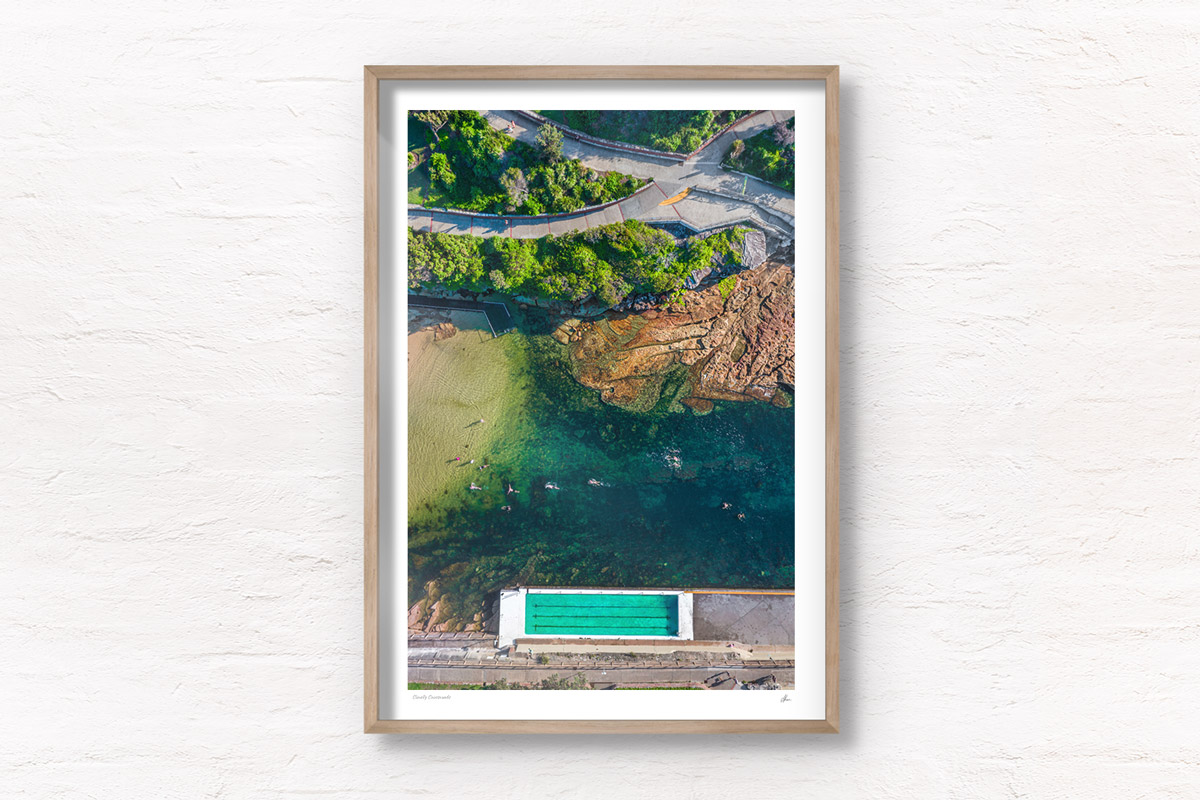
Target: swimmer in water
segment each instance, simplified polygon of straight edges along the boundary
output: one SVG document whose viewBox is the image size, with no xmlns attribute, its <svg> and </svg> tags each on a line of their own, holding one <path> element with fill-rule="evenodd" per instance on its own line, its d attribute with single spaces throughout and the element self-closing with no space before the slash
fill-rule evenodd
<svg viewBox="0 0 1200 800">
<path fill-rule="evenodd" d="M 482 490 L 482 487 L 477 486 L 472 482 L 469 487 L 470 490 Z"/>
<path fill-rule="evenodd" d="M 501 511 L 502 510 L 506 512 L 511 512 L 512 508 L 512 506 L 510 505 L 506 505 L 501 507 Z"/>
<path fill-rule="evenodd" d="M 728 502 L 722 502 L 721 505 L 721 509 L 723 510 L 727 510 L 731 508 L 731 504 Z"/>
<path fill-rule="evenodd" d="M 739 512 L 737 516 L 738 520 L 743 521 L 745 521 L 746 517 L 745 513 Z"/>
<path fill-rule="evenodd" d="M 556 483 L 549 482 L 544 485 L 547 490 L 557 490 L 560 488 Z"/>
<path fill-rule="evenodd" d="M 509 483 L 507 489 L 506 494 L 519 493 L 519 491 L 513 488 L 511 483 Z"/>
</svg>

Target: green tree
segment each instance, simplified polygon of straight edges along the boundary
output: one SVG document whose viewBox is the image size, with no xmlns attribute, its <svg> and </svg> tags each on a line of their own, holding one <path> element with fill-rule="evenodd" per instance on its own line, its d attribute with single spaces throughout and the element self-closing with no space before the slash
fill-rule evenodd
<svg viewBox="0 0 1200 800">
<path fill-rule="evenodd" d="M 535 140 L 541 151 L 542 158 L 549 162 L 560 161 L 563 157 L 563 139 L 561 131 L 552 124 L 546 123 L 539 128 Z"/>
<path fill-rule="evenodd" d="M 499 173 L 505 152 L 505 138 L 491 127 L 481 115 L 466 118 L 456 129 L 461 141 L 461 147 L 464 159 L 470 166 L 473 173 L 480 178 L 495 177 Z"/>
<path fill-rule="evenodd" d="M 486 238 L 409 230 L 409 281 L 412 286 L 434 284 L 450 288 L 495 289 L 514 294 L 528 294 L 577 303 L 592 298 L 611 307 L 633 292 L 649 292 L 662 296 L 683 297 L 685 280 L 693 271 L 737 257 L 741 231 L 729 229 L 679 247 L 669 234 L 635 220 L 539 239 L 516 239 L 500 236 Z"/>
<path fill-rule="evenodd" d="M 637 179 L 619 174 L 601 175 L 574 159 L 549 160 L 542 149 L 509 137 L 491 127 L 489 121 L 477 111 L 438 112 L 432 123 L 440 124 L 445 120 L 436 148 L 441 157 L 424 163 L 424 169 L 432 184 L 440 190 L 436 205 L 484 212 L 528 214 L 569 212 L 585 206 L 626 196 L 641 184 Z M 562 141 L 558 130 L 553 128 L 551 151 L 561 152 L 556 145 Z M 434 112 L 416 112 L 425 116 Z"/>
<path fill-rule="evenodd" d="M 489 279 L 493 287 L 501 291 L 506 291 L 511 288 L 503 272 L 499 269 L 492 269 L 488 274 Z"/>
<path fill-rule="evenodd" d="M 415 111 L 411 112 L 415 118 L 429 126 L 435 135 L 449 122 L 452 112 L 443 110 L 433 110 L 431 111 Z"/>
<path fill-rule="evenodd" d="M 477 287 L 481 288 L 486 285 L 482 280 L 486 272 L 481 250 L 482 240 L 477 237 L 432 233 L 418 233 L 409 228 L 409 260 L 410 278 L 419 281 L 427 273 L 434 281 L 449 288 Z"/>
<path fill-rule="evenodd" d="M 448 157 L 443 153 L 439 152 L 433 154 L 429 161 L 429 170 L 431 180 L 442 185 L 447 189 L 453 189 L 456 181 L 456 176 L 450 167 Z"/>
<path fill-rule="evenodd" d="M 508 194 L 508 211 L 515 210 L 523 204 L 528 196 L 528 181 L 520 168 L 516 166 L 511 166 L 500 177 L 500 182 Z"/>
<path fill-rule="evenodd" d="M 487 240 L 490 251 L 489 262 L 496 264 L 496 270 L 503 274 L 506 285 L 513 291 L 520 291 L 525 284 L 532 279 L 539 266 L 536 256 L 536 240 L 514 239 L 498 236 Z"/>
</svg>

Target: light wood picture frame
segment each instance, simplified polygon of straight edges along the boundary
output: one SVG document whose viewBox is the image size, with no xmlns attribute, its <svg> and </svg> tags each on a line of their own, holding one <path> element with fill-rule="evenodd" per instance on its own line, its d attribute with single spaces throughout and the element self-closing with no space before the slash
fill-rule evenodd
<svg viewBox="0 0 1200 800">
<path fill-rule="evenodd" d="M 364 420 L 364 731 L 368 733 L 837 733 L 839 728 L 838 545 L 839 500 L 838 369 L 838 208 L 838 124 L 839 68 L 835 66 L 368 66 L 364 68 L 365 113 L 364 148 Z M 381 323 L 380 227 L 390 223 L 380 218 L 381 81 L 421 82 L 628 81 L 819 82 L 824 88 L 824 621 L 824 714 L 804 719 L 574 719 L 398 719 L 381 717 L 381 512 L 381 383 L 380 379 Z"/>
</svg>

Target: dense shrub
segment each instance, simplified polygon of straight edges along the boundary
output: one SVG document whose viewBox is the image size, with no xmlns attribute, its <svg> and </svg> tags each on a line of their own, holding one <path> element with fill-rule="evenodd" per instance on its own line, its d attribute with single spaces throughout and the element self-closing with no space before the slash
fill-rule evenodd
<svg viewBox="0 0 1200 800">
<path fill-rule="evenodd" d="M 584 166 L 581 161 L 562 159 L 562 134 L 551 126 L 539 133 L 540 149 L 535 149 L 496 130 L 476 111 L 412 112 L 413 118 L 428 125 L 431 156 L 416 169 L 429 179 L 431 194 L 421 198 L 423 205 L 492 213 L 529 215 L 547 213 L 563 213 L 625 197 L 645 183 L 641 180 L 617 173 L 601 174 Z"/>
<path fill-rule="evenodd" d="M 442 153 L 435 153 L 430 157 L 429 170 L 431 180 L 440 185 L 447 190 L 452 190 L 456 182 L 456 175 L 451 169 L 446 155 Z"/>
<path fill-rule="evenodd" d="M 544 160 L 552 162 L 561 160 L 563 156 L 563 136 L 556 126 L 544 123 L 539 129 L 535 139 L 536 143 L 541 150 L 541 154 Z"/>
<path fill-rule="evenodd" d="M 561 122 L 578 131 L 599 137 L 670 152 L 689 153 L 722 128 L 748 112 L 744 111 L 681 110 L 659 111 L 569 111 L 542 111 L 544 115 Z"/>
<path fill-rule="evenodd" d="M 794 191 L 795 176 L 794 117 L 785 123 L 780 123 L 748 139 L 735 142 L 724 162 L 724 166 L 753 175 L 790 191 Z"/>
<path fill-rule="evenodd" d="M 650 292 L 678 299 L 684 292 L 684 281 L 693 271 L 711 265 L 715 255 L 732 256 L 741 241 L 743 231 L 731 229 L 678 247 L 671 235 L 635 220 L 536 239 L 517 239 L 500 236 L 485 238 L 463 235 L 422 232 L 408 228 L 409 284 L 414 287 L 434 285 L 452 289 L 489 290 L 575 302 L 593 298 L 606 305 L 614 305 L 629 294 Z"/>
</svg>

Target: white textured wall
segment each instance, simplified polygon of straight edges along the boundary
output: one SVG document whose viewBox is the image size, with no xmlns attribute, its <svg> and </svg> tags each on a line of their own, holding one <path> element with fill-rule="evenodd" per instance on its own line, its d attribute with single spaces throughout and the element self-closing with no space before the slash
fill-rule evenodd
<svg viewBox="0 0 1200 800">
<path fill-rule="evenodd" d="M 909 4 L 750 2 L 330 2 L 114 3 L 5 3 L 0 44 L 0 796 L 37 798 L 546 797 L 1195 798 L 1200 790 L 1200 463 L 1200 220 L 1198 175 L 1200 12 L 1186 3 Z M 359 733 L 361 626 L 361 64 L 362 63 L 839 63 L 843 65 L 843 735 L 823 738 L 372 738 Z"/>
</svg>

